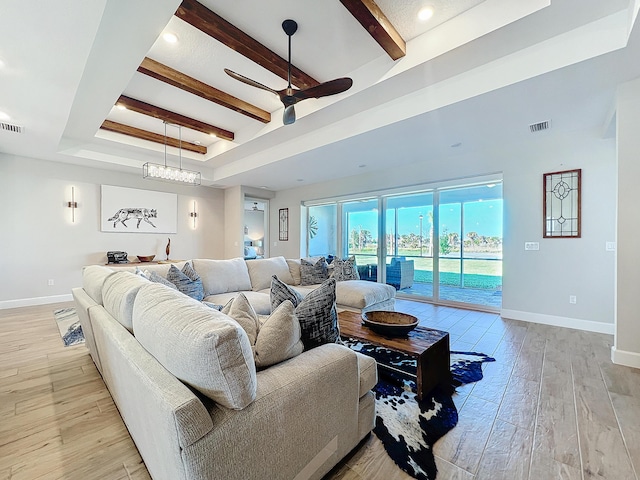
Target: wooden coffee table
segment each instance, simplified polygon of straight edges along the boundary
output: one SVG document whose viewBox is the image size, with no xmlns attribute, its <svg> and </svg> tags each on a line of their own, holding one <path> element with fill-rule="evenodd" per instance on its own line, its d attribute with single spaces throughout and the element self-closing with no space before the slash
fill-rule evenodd
<svg viewBox="0 0 640 480">
<path fill-rule="evenodd" d="M 407 354 L 417 359 L 417 372 L 416 377 L 417 395 L 420 400 L 439 384 L 448 384 L 451 378 L 450 369 L 450 355 L 449 336 L 448 332 L 418 326 L 405 337 L 392 338 L 379 335 L 363 325 L 361 313 L 348 311 L 343 311 L 338 314 L 339 327 L 341 336 L 350 337 Z M 395 368 L 387 365 L 378 364 L 384 368 Z M 405 372 L 401 372 L 406 375 L 411 375 Z"/>
</svg>

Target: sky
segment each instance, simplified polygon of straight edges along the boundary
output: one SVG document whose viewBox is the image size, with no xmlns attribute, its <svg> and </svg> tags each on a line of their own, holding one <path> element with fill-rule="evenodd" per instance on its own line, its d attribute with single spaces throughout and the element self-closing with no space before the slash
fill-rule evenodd
<svg viewBox="0 0 640 480">
<path fill-rule="evenodd" d="M 489 200 L 485 201 L 465 203 L 464 212 L 464 234 L 474 231 L 482 236 L 502 237 L 502 200 Z M 411 207 L 398 209 L 398 216 L 399 234 L 402 235 L 411 233 L 420 234 L 420 226 L 419 215 L 423 214 L 423 236 L 428 236 L 430 225 L 428 212 L 432 210 L 432 206 L 427 207 Z M 440 210 L 440 226 L 441 234 L 444 228 L 450 233 L 455 232 L 461 234 L 460 227 L 460 203 L 450 205 L 441 205 Z M 361 226 L 362 229 L 368 230 L 373 233 L 377 230 L 377 211 L 352 212 L 350 217 L 351 223 L 350 228 Z M 387 231 L 393 233 L 393 218 L 391 214 L 388 218 Z"/>
</svg>

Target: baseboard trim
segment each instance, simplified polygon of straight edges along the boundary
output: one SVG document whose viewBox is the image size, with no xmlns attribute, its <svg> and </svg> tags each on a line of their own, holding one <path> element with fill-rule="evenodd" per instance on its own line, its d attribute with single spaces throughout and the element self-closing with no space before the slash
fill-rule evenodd
<svg viewBox="0 0 640 480">
<path fill-rule="evenodd" d="M 501 317 L 516 320 L 575 329 L 593 332 L 613 335 L 615 331 L 614 323 L 607 323 L 550 315 L 528 312 L 505 309 L 501 309 Z"/>
<path fill-rule="evenodd" d="M 0 310 L 7 309 L 48 304 L 73 301 L 73 297 L 72 294 L 66 294 L 62 295 L 59 295 L 43 297 L 38 297 L 4 301 L 0 301 Z"/>
<path fill-rule="evenodd" d="M 640 369 L 640 354 L 635 352 L 620 350 L 613 346 L 611 349 L 611 358 L 613 363 L 626 366 Z"/>
</svg>

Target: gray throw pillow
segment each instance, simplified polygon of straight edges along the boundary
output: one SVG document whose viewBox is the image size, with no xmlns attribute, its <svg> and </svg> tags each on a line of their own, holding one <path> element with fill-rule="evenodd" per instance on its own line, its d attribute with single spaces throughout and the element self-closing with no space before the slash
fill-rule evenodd
<svg viewBox="0 0 640 480">
<path fill-rule="evenodd" d="M 308 294 L 302 300 L 300 294 L 274 276 L 272 280 L 271 293 L 272 310 L 285 300 L 290 300 L 295 308 L 295 313 L 301 326 L 301 337 L 305 351 L 326 343 L 333 343 L 339 340 L 339 332 L 337 314 L 335 303 L 336 296 L 335 291 L 336 283 L 335 279 L 328 279 L 319 287 Z"/>
<path fill-rule="evenodd" d="M 360 279 L 356 264 L 355 256 L 351 256 L 346 259 L 341 259 L 337 258 L 332 262 L 333 270 L 333 277 L 337 281 L 354 280 L 358 280 Z"/>
<path fill-rule="evenodd" d="M 203 285 L 201 279 L 193 270 L 188 263 L 183 267 L 183 271 L 180 271 L 176 266 L 172 264 L 167 274 L 167 280 L 174 284 L 180 292 L 198 301 L 202 301 L 204 297 Z M 185 270 L 195 277 L 194 279 L 190 278 L 185 272 Z"/>
<path fill-rule="evenodd" d="M 311 262 L 305 259 L 301 259 L 300 271 L 301 277 L 301 285 L 309 285 L 320 284 L 329 278 L 328 269 L 328 264 L 323 256 L 314 263 Z"/>
</svg>

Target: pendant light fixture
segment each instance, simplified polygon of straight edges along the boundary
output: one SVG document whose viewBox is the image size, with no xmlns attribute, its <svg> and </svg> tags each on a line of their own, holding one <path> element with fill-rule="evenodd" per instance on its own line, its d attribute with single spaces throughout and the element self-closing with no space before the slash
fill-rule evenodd
<svg viewBox="0 0 640 480">
<path fill-rule="evenodd" d="M 179 132 L 179 168 L 171 167 L 167 166 L 167 128 L 168 122 L 164 121 L 164 135 L 165 139 L 164 146 L 164 165 L 148 162 L 143 165 L 143 178 L 147 179 L 164 181 L 196 186 L 201 184 L 201 172 L 186 170 L 182 168 L 181 125 L 168 124 L 178 128 Z"/>
</svg>

